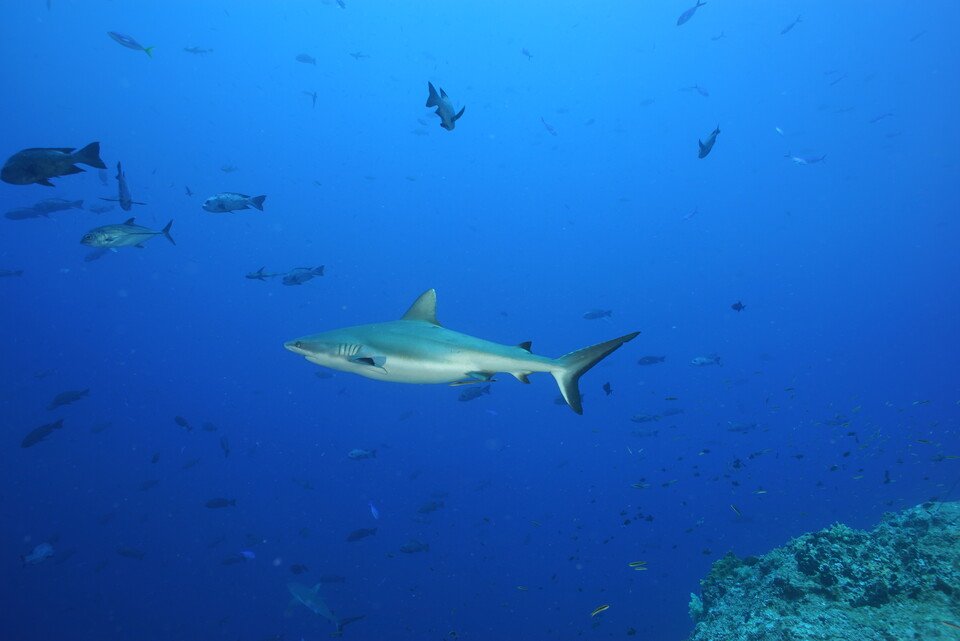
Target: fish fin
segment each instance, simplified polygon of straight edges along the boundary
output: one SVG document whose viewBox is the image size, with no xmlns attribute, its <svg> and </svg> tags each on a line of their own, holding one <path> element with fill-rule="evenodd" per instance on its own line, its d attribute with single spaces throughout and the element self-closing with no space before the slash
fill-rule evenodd
<svg viewBox="0 0 960 641">
<path fill-rule="evenodd" d="M 351 362 L 359 364 L 368 365 L 380 369 L 384 369 L 383 366 L 386 363 L 387 357 L 382 355 L 378 355 L 374 356 L 359 356 L 351 359 Z"/>
<path fill-rule="evenodd" d="M 142 249 L 145 248 L 144 245 L 140 244 L 133 245 L 135 246 L 133 247 L 138 248 Z"/>
<path fill-rule="evenodd" d="M 135 223 L 135 217 L 131 217 L 122 224 L 127 225 L 134 225 Z"/>
<path fill-rule="evenodd" d="M 337 628 L 337 634 L 342 634 L 342 628 L 348 624 L 364 618 L 365 614 L 360 616 L 350 617 L 340 619 L 336 622 Z"/>
<path fill-rule="evenodd" d="M 713 133 L 716 134 L 722 133 L 721 132 L 719 126 L 719 124 L 718 124 L 715 129 Z"/>
<path fill-rule="evenodd" d="M 312 270 L 315 276 L 323 276 L 324 272 L 325 266 L 322 265 Z"/>
<path fill-rule="evenodd" d="M 400 319 L 403 320 L 413 320 L 424 321 L 437 326 L 441 326 L 436 317 L 436 293 L 435 289 L 429 289 L 418 297 L 416 300 Z"/>
<path fill-rule="evenodd" d="M 254 197 L 248 199 L 249 204 L 258 210 L 263 211 L 263 203 L 266 197 L 264 194 L 260 196 Z"/>
<path fill-rule="evenodd" d="M 463 114 L 465 110 L 465 105 L 452 119 L 453 122 L 457 121 Z"/>
<path fill-rule="evenodd" d="M 100 142 L 93 142 L 72 154 L 74 162 L 83 164 L 100 169 L 106 169 L 106 166 L 100 158 Z"/>
<path fill-rule="evenodd" d="M 156 48 L 155 46 L 152 46 L 148 47 L 144 47 L 143 50 L 150 58 L 153 58 L 151 51 Z"/>
<path fill-rule="evenodd" d="M 36 183 L 41 185 L 53 187 L 54 185 L 47 179 L 45 178 L 40 180 L 36 181 Z"/>
<path fill-rule="evenodd" d="M 72 175 L 79 173 L 83 173 L 85 170 L 74 165 L 72 165 L 61 173 L 60 176 Z"/>
<path fill-rule="evenodd" d="M 515 378 L 521 382 L 525 384 L 529 384 L 530 382 L 528 378 L 530 372 L 522 372 L 520 373 L 514 373 Z"/>
<path fill-rule="evenodd" d="M 524 341 L 516 346 L 524 350 L 529 353 L 531 352 L 532 345 L 532 341 Z"/>
<path fill-rule="evenodd" d="M 636 337 L 640 332 L 634 332 L 624 336 L 574 351 L 556 359 L 557 369 L 552 373 L 564 398 L 569 406 L 578 414 L 582 414 L 581 396 L 578 385 L 578 381 L 582 375 L 622 345 Z"/>
<path fill-rule="evenodd" d="M 495 372 L 472 371 L 467 373 L 467 376 L 472 380 L 469 382 L 496 382 L 493 378 Z"/>
<path fill-rule="evenodd" d="M 172 226 L 173 220 L 170 220 L 167 224 L 161 231 L 161 232 L 168 240 L 171 244 L 176 245 L 175 241 L 170 233 L 170 230 Z"/>
<path fill-rule="evenodd" d="M 702 154 L 704 152 L 706 148 L 704 144 L 701 140 L 698 139 L 698 143 L 700 151 Z"/>
<path fill-rule="evenodd" d="M 119 200 L 110 198 L 100 197 L 100 200 L 112 202 L 119 202 Z"/>
<path fill-rule="evenodd" d="M 426 107 L 430 107 L 439 106 L 440 102 L 440 98 L 435 88 L 430 81 L 428 82 L 429 96 L 426 102 Z"/>
</svg>

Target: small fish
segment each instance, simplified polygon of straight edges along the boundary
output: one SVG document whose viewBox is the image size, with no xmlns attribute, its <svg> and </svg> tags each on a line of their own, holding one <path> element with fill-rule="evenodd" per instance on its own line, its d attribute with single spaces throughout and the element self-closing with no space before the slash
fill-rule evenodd
<svg viewBox="0 0 960 641">
<path fill-rule="evenodd" d="M 605 382 L 602 388 L 606 395 L 608 396 L 612 394 L 612 388 L 610 382 Z"/>
<path fill-rule="evenodd" d="M 725 34 L 722 30 L 721 33 L 717 36 L 710 37 L 712 41 L 717 41 L 723 38 L 725 38 Z"/>
<path fill-rule="evenodd" d="M 154 230 L 135 224 L 135 219 L 131 218 L 120 224 L 108 225 L 95 228 L 86 233 L 81 239 L 81 244 L 95 248 L 114 249 L 124 247 L 132 247 L 143 248 L 143 243 L 158 235 L 163 235 L 171 244 L 177 245 L 170 233 L 173 221 L 171 219 L 161 231 Z"/>
<path fill-rule="evenodd" d="M 400 551 L 407 554 L 410 554 L 422 552 L 428 552 L 430 548 L 429 544 L 425 544 L 417 540 L 412 539 L 400 546 Z"/>
<path fill-rule="evenodd" d="M 348 542 L 355 542 L 376 534 L 378 528 L 360 528 L 351 532 L 345 539 Z"/>
<path fill-rule="evenodd" d="M 635 567 L 646 566 L 648 562 L 644 561 L 634 561 L 636 562 L 631 562 L 627 565 L 630 567 Z"/>
<path fill-rule="evenodd" d="M 611 607 L 608 605 L 601 605 L 592 611 L 590 615 L 592 617 L 597 615 L 609 609 Z"/>
<path fill-rule="evenodd" d="M 741 512 L 735 505 L 731 504 L 730 505 L 731 508 L 739 518 L 743 516 Z"/>
<path fill-rule="evenodd" d="M 237 193 L 227 192 L 223 192 L 210 197 L 203 202 L 202 208 L 208 212 L 219 213 L 224 213 L 252 208 L 263 211 L 263 203 L 266 197 L 265 195 L 253 197 Z"/>
<path fill-rule="evenodd" d="M 121 545 L 116 548 L 117 554 L 124 557 L 140 560 L 144 559 L 147 551 L 131 546 Z"/>
<path fill-rule="evenodd" d="M 643 366 L 648 366 L 664 362 L 665 360 L 665 356 L 651 356 L 653 355 L 643 357 L 637 361 L 637 364 Z"/>
<path fill-rule="evenodd" d="M 351 450 L 347 455 L 349 459 L 358 460 L 370 458 L 376 458 L 377 454 L 377 449 L 369 450 L 359 448 Z"/>
<path fill-rule="evenodd" d="M 444 501 L 430 501 L 421 505 L 418 509 L 418 514 L 428 514 L 442 509 L 445 505 Z"/>
<path fill-rule="evenodd" d="M 356 60 L 359 60 L 363 58 L 369 58 L 370 56 L 361 52 L 357 51 L 358 52 L 353 52 L 349 54 L 352 57 Z"/>
<path fill-rule="evenodd" d="M 23 275 L 23 270 L 0 269 L 0 277 L 17 277 Z"/>
<path fill-rule="evenodd" d="M 339 8 L 344 10 L 346 9 L 346 5 L 344 1 L 345 0 L 336 0 L 336 4 L 337 4 Z"/>
<path fill-rule="evenodd" d="M 21 443 L 21 448 L 28 448 L 42 441 L 56 429 L 61 429 L 63 426 L 63 418 L 53 423 L 43 425 L 32 430 L 25 436 Z"/>
<path fill-rule="evenodd" d="M 220 437 L 220 446 L 224 453 L 225 457 L 229 457 L 230 453 L 229 439 L 225 435 Z"/>
<path fill-rule="evenodd" d="M 784 156 L 796 164 L 801 165 L 806 165 L 818 163 L 824 161 L 826 154 L 819 157 L 809 156 L 795 156 L 788 152 Z"/>
<path fill-rule="evenodd" d="M 33 148 L 21 150 L 9 158 L 0 171 L 0 180 L 12 184 L 20 185 L 37 184 L 53 187 L 50 178 L 65 176 L 84 172 L 75 164 L 83 164 L 102 169 L 107 167 L 99 157 L 100 151 L 99 142 L 94 142 L 81 149 L 65 148 Z"/>
<path fill-rule="evenodd" d="M 151 462 L 152 464 L 156 464 L 160 460 L 161 456 L 160 452 L 155 452 L 151 458 Z M 91 430 L 92 432 L 92 427 Z"/>
<path fill-rule="evenodd" d="M 731 310 L 732 309 L 738 312 L 742 311 L 746 307 L 739 301 L 737 301 L 737 302 L 731 305 Z"/>
<path fill-rule="evenodd" d="M 148 480 L 144 481 L 140 484 L 138 489 L 141 491 L 148 491 L 159 485 L 159 480 L 153 479 Z"/>
<path fill-rule="evenodd" d="M 211 53 L 215 50 L 211 49 L 206 49 L 195 46 L 190 47 L 185 47 L 182 49 L 186 52 L 196 55 L 202 55 Z"/>
<path fill-rule="evenodd" d="M 31 552 L 25 555 L 20 555 L 20 559 L 23 567 L 30 565 L 36 565 L 45 561 L 53 557 L 55 553 L 53 546 L 46 541 L 35 546 Z"/>
<path fill-rule="evenodd" d="M 209 500 L 205 503 L 205 507 L 215 509 L 230 507 L 236 507 L 236 499 L 218 498 L 214 498 Z"/>
<path fill-rule="evenodd" d="M 454 130 L 456 121 L 461 118 L 465 110 L 464 106 L 459 112 L 455 112 L 452 102 L 441 87 L 439 95 L 431 82 L 428 82 L 429 95 L 426 103 L 426 107 L 436 107 L 435 113 L 441 120 L 440 126 L 449 131 Z"/>
<path fill-rule="evenodd" d="M 316 268 L 302 267 L 295 268 L 286 274 L 281 281 L 283 285 L 291 286 L 300 285 L 318 276 L 323 276 L 325 267 L 322 265 Z"/>
<path fill-rule="evenodd" d="M 318 95 L 316 91 L 309 91 L 305 90 L 302 92 L 306 95 L 310 96 L 312 99 L 312 108 L 315 108 L 317 100 Z"/>
<path fill-rule="evenodd" d="M 706 4 L 706 2 L 702 2 L 699 0 L 697 0 L 696 5 L 693 7 L 684 11 L 678 18 L 676 23 L 677 27 L 682 25 L 692 18 L 698 8 Z"/>
<path fill-rule="evenodd" d="M 555 129 L 551 125 L 547 123 L 543 117 L 541 115 L 541 121 L 544 126 L 547 130 L 552 136 L 557 136 L 557 133 Z"/>
<path fill-rule="evenodd" d="M 527 57 L 528 61 L 532 59 L 532 54 L 525 48 L 523 48 L 521 52 L 522 54 L 523 55 Z"/>
<path fill-rule="evenodd" d="M 7 211 L 4 215 L 6 219 L 15 220 L 26 220 L 44 217 L 49 218 L 48 214 L 30 207 L 19 207 Z"/>
<path fill-rule="evenodd" d="M 138 43 L 135 39 L 128 35 L 118 32 L 108 31 L 107 35 L 119 44 L 130 49 L 141 51 L 144 51 L 148 56 L 152 58 L 152 50 L 157 48 L 153 46 L 149 47 L 145 47 Z"/>
<path fill-rule="evenodd" d="M 306 566 L 299 564 L 294 564 L 289 567 L 292 574 L 298 575 L 307 572 L 308 568 Z"/>
<path fill-rule="evenodd" d="M 591 320 L 612 317 L 612 310 L 595 309 L 585 312 L 582 317 L 585 319 Z"/>
<path fill-rule="evenodd" d="M 661 418 L 659 415 L 647 414 L 636 414 L 631 417 L 630 421 L 637 423 L 643 423 L 655 421 L 659 420 Z"/>
<path fill-rule="evenodd" d="M 239 167 L 229 164 L 225 164 L 220 167 L 220 170 L 225 173 L 232 173 L 238 171 Z"/>
<path fill-rule="evenodd" d="M 686 89 L 689 90 L 696 90 L 701 96 L 709 98 L 710 94 L 708 90 L 698 85 L 693 86 Z"/>
<path fill-rule="evenodd" d="M 720 357 L 716 355 L 707 356 L 695 357 L 690 361 L 692 365 L 700 367 L 714 365 L 722 365 Z"/>
<path fill-rule="evenodd" d="M 372 515 L 375 520 L 379 520 L 380 516 L 380 512 L 372 502 L 373 501 L 368 501 L 368 505 L 370 509 Z"/>
<path fill-rule="evenodd" d="M 295 60 L 302 63 L 316 65 L 316 59 L 311 56 L 307 54 L 303 53 L 296 56 Z"/>
<path fill-rule="evenodd" d="M 458 397 L 458 401 L 465 402 L 479 398 L 485 394 L 490 394 L 490 384 L 482 387 L 470 387 L 463 390 Z"/>
<path fill-rule="evenodd" d="M 189 197 L 193 195 L 193 193 L 189 187 L 190 186 L 184 185 L 185 189 L 185 195 Z"/>
<path fill-rule="evenodd" d="M 65 405 L 73 403 L 88 395 L 90 389 L 85 389 L 83 390 L 70 390 L 62 392 L 56 395 L 47 408 L 49 411 Z"/>
<path fill-rule="evenodd" d="M 286 273 L 270 273 L 264 272 L 265 267 L 261 267 L 260 269 L 255 272 L 252 272 L 245 275 L 245 278 L 249 279 L 253 279 L 257 280 L 264 281 L 268 278 L 272 278 L 278 276 L 282 276 Z"/>
<path fill-rule="evenodd" d="M 796 19 L 792 22 L 786 26 L 780 31 L 780 35 L 784 35 L 793 29 L 797 24 L 801 22 L 799 14 Z"/>
<path fill-rule="evenodd" d="M 33 209 L 45 215 L 55 212 L 71 209 L 83 209 L 83 200 L 78 200 L 72 201 L 59 198 L 50 198 L 41 200 L 34 204 Z"/>
<path fill-rule="evenodd" d="M 193 429 L 184 417 L 178 415 L 174 417 L 174 422 L 179 426 L 184 428 L 188 431 L 192 431 Z"/>
<path fill-rule="evenodd" d="M 701 159 L 705 158 L 711 151 L 716 141 L 716 136 L 720 133 L 719 124 L 714 131 L 710 135 L 705 143 L 698 139 L 699 150 L 698 157 Z"/>
</svg>

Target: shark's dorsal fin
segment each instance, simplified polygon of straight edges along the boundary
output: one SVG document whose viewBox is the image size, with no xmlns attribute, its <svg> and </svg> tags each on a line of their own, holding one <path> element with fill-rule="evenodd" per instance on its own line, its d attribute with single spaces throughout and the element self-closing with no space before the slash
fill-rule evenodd
<svg viewBox="0 0 960 641">
<path fill-rule="evenodd" d="M 531 352 L 532 345 L 532 341 L 524 341 L 516 346 L 528 352 Z"/>
<path fill-rule="evenodd" d="M 425 321 L 434 325 L 440 326 L 436 316 L 436 293 L 435 289 L 431 289 L 421 294 L 402 317 L 401 320 L 412 320 Z"/>
<path fill-rule="evenodd" d="M 123 223 L 126 225 L 134 225 L 135 223 L 135 219 L 136 218 L 132 217 L 130 218 Z"/>
</svg>

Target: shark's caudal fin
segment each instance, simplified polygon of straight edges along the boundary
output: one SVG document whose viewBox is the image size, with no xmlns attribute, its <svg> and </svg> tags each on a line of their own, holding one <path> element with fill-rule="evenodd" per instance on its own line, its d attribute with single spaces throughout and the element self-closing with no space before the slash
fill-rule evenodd
<svg viewBox="0 0 960 641">
<path fill-rule="evenodd" d="M 640 332 L 633 333 L 608 341 L 574 351 L 555 360 L 563 368 L 552 373 L 567 404 L 578 414 L 582 414 L 581 396 L 578 386 L 578 382 L 581 376 L 595 365 L 622 345 L 636 337 Z"/>
<path fill-rule="evenodd" d="M 173 221 L 171 219 L 167 224 L 161 231 L 161 232 L 168 240 L 171 244 L 176 245 L 175 241 L 170 233 L 170 230 L 172 226 Z"/>
<path fill-rule="evenodd" d="M 342 635 L 343 627 L 349 623 L 362 619 L 366 616 L 361 614 L 361 616 L 349 617 L 341 619 L 336 622 L 337 629 L 335 635 Z"/>
</svg>

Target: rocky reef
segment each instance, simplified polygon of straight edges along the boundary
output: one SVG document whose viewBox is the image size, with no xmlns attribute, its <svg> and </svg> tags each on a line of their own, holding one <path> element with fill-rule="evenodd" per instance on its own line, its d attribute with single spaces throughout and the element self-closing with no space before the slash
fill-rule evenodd
<svg viewBox="0 0 960 641">
<path fill-rule="evenodd" d="M 690 613 L 696 625 L 688 641 L 891 641 L 960 639 L 960 502 L 948 503 L 926 503 L 896 514 L 890 513 L 870 532 L 855 530 L 839 523 L 821 531 L 805 534 L 761 557 L 751 556 L 741 559 L 730 553 L 713 564 L 710 574 L 701 581 L 701 596 L 691 595 Z"/>
</svg>

